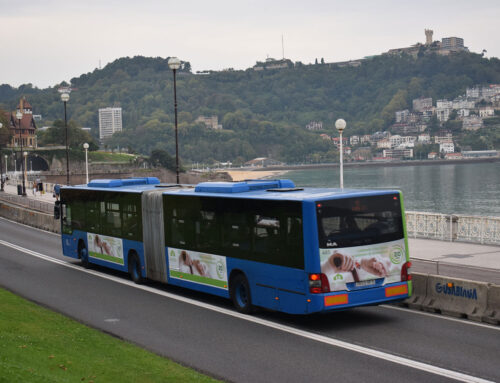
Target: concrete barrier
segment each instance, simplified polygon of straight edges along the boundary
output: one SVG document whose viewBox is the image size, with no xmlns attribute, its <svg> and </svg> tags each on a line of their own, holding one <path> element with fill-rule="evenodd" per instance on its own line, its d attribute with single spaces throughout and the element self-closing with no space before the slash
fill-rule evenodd
<svg viewBox="0 0 500 383">
<path fill-rule="evenodd" d="M 52 214 L 45 213 L 31 210 L 4 202 L 0 200 L 0 216 L 17 222 L 41 229 L 57 233 L 60 233 L 60 221 L 54 219 Z"/>
<path fill-rule="evenodd" d="M 424 311 L 439 312 L 443 314 L 458 317 L 466 317 L 470 319 L 480 321 L 486 310 L 487 305 L 489 288 L 490 284 L 482 282 L 477 282 L 461 279 L 429 275 L 427 281 L 427 296 L 423 303 L 422 307 Z"/>
<path fill-rule="evenodd" d="M 412 283 L 413 287 L 412 296 L 404 301 L 404 304 L 410 308 L 415 309 L 421 309 L 424 301 L 427 295 L 427 284 L 428 274 L 412 273 Z"/>
<path fill-rule="evenodd" d="M 485 311 L 481 319 L 485 322 L 498 325 L 500 322 L 500 286 L 496 285 L 491 285 L 489 288 L 488 293 L 487 306 Z"/>
</svg>

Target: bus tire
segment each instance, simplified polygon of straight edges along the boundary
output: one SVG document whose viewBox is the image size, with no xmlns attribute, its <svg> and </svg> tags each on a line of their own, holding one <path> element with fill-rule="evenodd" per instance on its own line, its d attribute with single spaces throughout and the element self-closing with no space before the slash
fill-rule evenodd
<svg viewBox="0 0 500 383">
<path fill-rule="evenodd" d="M 87 248 L 86 247 L 85 245 L 81 240 L 78 247 L 78 255 L 80 259 L 81 263 L 82 266 L 87 269 L 91 267 L 90 266 Z"/>
<path fill-rule="evenodd" d="M 247 314 L 251 313 L 253 308 L 252 306 L 250 286 L 247 279 L 244 274 L 239 273 L 231 279 L 230 288 L 230 295 L 234 305 L 237 311 L 241 313 Z"/>
<path fill-rule="evenodd" d="M 130 275 L 131 280 L 135 283 L 137 284 L 141 284 L 145 281 L 141 274 L 141 264 L 139 258 L 136 253 L 131 253 L 128 258 L 128 271 Z"/>
</svg>

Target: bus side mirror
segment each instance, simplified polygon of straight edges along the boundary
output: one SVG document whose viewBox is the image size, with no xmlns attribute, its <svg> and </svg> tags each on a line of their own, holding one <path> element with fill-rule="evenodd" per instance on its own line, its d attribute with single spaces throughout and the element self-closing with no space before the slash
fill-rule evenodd
<svg viewBox="0 0 500 383">
<path fill-rule="evenodd" d="M 54 208 L 54 219 L 60 219 L 60 201 L 55 201 Z"/>
</svg>

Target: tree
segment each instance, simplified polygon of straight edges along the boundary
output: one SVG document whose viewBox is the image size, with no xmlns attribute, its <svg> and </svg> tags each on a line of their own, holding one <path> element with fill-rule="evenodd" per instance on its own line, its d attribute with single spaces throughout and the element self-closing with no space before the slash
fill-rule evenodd
<svg viewBox="0 0 500 383">
<path fill-rule="evenodd" d="M 1 108 L 0 111 L 0 123 L 2 124 L 2 128 L 0 130 L 0 149 L 5 148 L 9 143 L 11 139 L 12 135 L 10 128 L 9 130 L 8 120 L 5 113 Z"/>
<path fill-rule="evenodd" d="M 169 155 L 167 151 L 159 149 L 156 149 L 152 151 L 149 159 L 149 163 L 154 167 L 162 167 L 172 171 L 176 171 L 176 166 L 175 159 Z"/>
</svg>

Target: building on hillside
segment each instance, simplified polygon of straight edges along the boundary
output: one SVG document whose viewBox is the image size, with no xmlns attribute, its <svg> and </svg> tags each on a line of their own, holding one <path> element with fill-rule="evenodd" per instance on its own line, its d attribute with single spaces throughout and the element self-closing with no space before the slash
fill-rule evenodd
<svg viewBox="0 0 500 383">
<path fill-rule="evenodd" d="M 440 146 L 440 150 L 439 148 L 440 153 L 454 153 L 454 144 L 449 142 L 445 143 L 441 143 Z"/>
<path fill-rule="evenodd" d="M 352 135 L 354 136 L 351 136 L 349 140 L 350 144 L 350 145 L 354 146 L 359 144 L 360 142 L 360 137 L 356 135 Z"/>
<path fill-rule="evenodd" d="M 451 143 L 453 142 L 453 138 L 452 133 L 441 133 L 441 135 L 434 136 L 434 143 L 436 144 L 447 143 Z"/>
<path fill-rule="evenodd" d="M 36 132 L 37 128 L 33 115 L 32 107 L 24 97 L 21 98 L 18 106 L 14 112 L 4 114 L 8 121 L 8 127 L 11 133 L 11 139 L 7 147 L 14 148 L 20 148 L 22 143 L 23 148 L 30 148 L 35 149 L 37 146 Z M 19 110 L 22 114 L 22 118 L 18 120 L 16 115 Z"/>
<path fill-rule="evenodd" d="M 429 153 L 428 154 L 428 159 L 437 159 L 438 157 L 438 153 L 436 152 L 431 152 Z"/>
<path fill-rule="evenodd" d="M 311 121 L 306 125 L 306 129 L 310 131 L 315 131 L 322 130 L 323 128 L 323 122 L 321 121 Z"/>
<path fill-rule="evenodd" d="M 439 121 L 444 122 L 448 120 L 451 113 L 453 109 L 453 102 L 445 99 L 441 100 L 437 100 L 436 104 L 436 108 L 435 110 L 437 118 Z"/>
<path fill-rule="evenodd" d="M 429 134 L 427 133 L 423 133 L 425 134 L 420 134 L 418 137 L 418 142 L 422 144 L 429 144 L 431 143 L 431 139 Z"/>
<path fill-rule="evenodd" d="M 487 107 L 483 107 L 479 108 L 479 115 L 481 118 L 485 118 L 492 117 L 495 115 L 495 111 L 493 107 L 491 106 L 485 106 Z"/>
<path fill-rule="evenodd" d="M 371 135 L 367 134 L 362 136 L 361 136 L 360 140 L 361 144 L 370 144 L 370 146 L 372 142 L 371 139 Z"/>
<path fill-rule="evenodd" d="M 455 109 L 473 109 L 475 106 L 475 102 L 466 98 L 462 97 L 458 97 L 453 100 L 452 103 L 452 108 Z"/>
<path fill-rule="evenodd" d="M 378 141 L 377 142 L 377 148 L 384 149 L 389 149 L 393 146 L 391 146 L 391 141 L 388 139 L 383 139 Z"/>
<path fill-rule="evenodd" d="M 457 153 L 453 152 L 454 153 L 446 153 L 445 155 L 445 159 L 448 160 L 453 160 L 462 159 L 462 155 L 461 153 Z"/>
<path fill-rule="evenodd" d="M 254 71 L 268 70 L 279 69 L 283 69 L 291 67 L 293 67 L 293 64 L 291 60 L 287 59 L 276 60 L 276 59 L 267 57 L 269 58 L 266 58 L 265 62 L 256 62 L 256 66 L 253 66 Z"/>
<path fill-rule="evenodd" d="M 483 122 L 482 117 L 474 115 L 470 115 L 472 116 L 465 117 L 463 118 L 462 123 L 462 129 L 471 131 L 481 129 L 483 126 Z"/>
<path fill-rule="evenodd" d="M 196 122 L 200 122 L 204 124 L 206 128 L 212 129 L 215 130 L 221 130 L 223 129 L 222 124 L 218 124 L 218 116 L 214 115 L 215 116 L 208 116 L 210 117 L 204 116 L 200 116 L 194 121 Z"/>
<path fill-rule="evenodd" d="M 432 98 L 427 98 L 421 97 L 416 99 L 415 98 L 412 102 L 413 106 L 413 111 L 419 112 L 423 112 L 427 110 L 432 109 Z"/>
<path fill-rule="evenodd" d="M 500 153 L 498 151 L 494 150 L 483 150 L 479 151 L 462 151 L 462 154 L 463 158 L 484 158 L 495 157 L 499 157 Z"/>
<path fill-rule="evenodd" d="M 446 50 L 455 52 L 462 51 L 468 51 L 468 48 L 464 46 L 464 40 L 463 38 L 455 37 L 445 37 L 447 38 L 442 38 L 441 45 L 441 50 Z"/>
<path fill-rule="evenodd" d="M 413 147 L 417 137 L 411 136 L 406 136 L 394 135 L 389 138 L 389 140 L 391 147 L 392 148 L 409 147 Z"/>
<path fill-rule="evenodd" d="M 340 138 L 338 137 L 333 137 L 332 140 L 334 144 L 337 148 L 340 147 Z M 348 143 L 348 138 L 346 137 L 342 137 L 342 143 L 343 147 L 346 147 Z"/>
<path fill-rule="evenodd" d="M 408 122 L 408 121 L 410 114 L 409 110 L 407 109 L 399 111 L 397 111 L 395 113 L 395 119 L 396 123 L 403 123 Z"/>
<path fill-rule="evenodd" d="M 413 149 L 384 149 L 383 152 L 383 157 L 385 158 L 398 159 L 413 158 Z"/>
<path fill-rule="evenodd" d="M 111 137 L 114 133 L 122 131 L 122 107 L 108 107 L 99 109 L 99 136 L 100 140 L 102 140 Z"/>
</svg>

